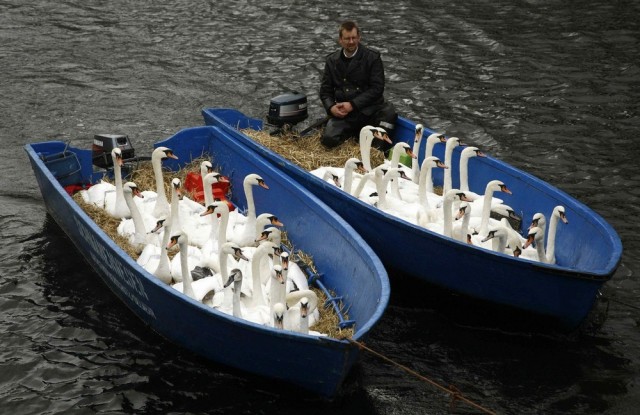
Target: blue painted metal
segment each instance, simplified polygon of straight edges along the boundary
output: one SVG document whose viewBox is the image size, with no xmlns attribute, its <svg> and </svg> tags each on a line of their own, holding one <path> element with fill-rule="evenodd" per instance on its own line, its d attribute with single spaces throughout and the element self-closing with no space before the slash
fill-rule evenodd
<svg viewBox="0 0 640 415">
<path fill-rule="evenodd" d="M 346 219 L 365 239 L 386 265 L 423 280 L 469 296 L 551 317 L 568 329 L 574 329 L 584 320 L 593 306 L 601 286 L 612 277 L 621 259 L 622 247 L 620 239 L 614 229 L 596 213 L 566 193 L 531 175 L 493 157 L 471 158 L 468 170 L 473 173 L 469 179 L 470 190 L 482 195 L 487 182 L 495 179 L 502 180 L 514 194 L 510 195 L 500 193 L 500 197 L 523 217 L 523 224 L 526 229 L 534 213 L 543 212 L 548 216 L 556 205 L 563 205 L 570 221 L 557 235 L 556 242 L 557 265 L 550 265 L 497 253 L 459 242 L 397 218 L 367 204 L 302 169 L 238 131 L 246 128 L 263 129 L 262 120 L 249 118 L 235 109 L 211 108 L 202 111 L 206 124 L 218 126 L 233 135 L 240 142 L 279 168 L 312 192 Z M 400 117 L 396 130 L 396 139 L 413 143 L 415 123 Z M 457 147 L 453 154 L 453 187 L 459 186 L 458 161 L 461 148 Z M 434 149 L 434 154 L 444 160 L 444 144 L 437 144 Z M 442 172 L 434 171 L 434 183 L 442 183 Z M 420 162 L 424 156 L 424 145 L 419 155 Z M 434 132 L 426 128 L 425 136 Z"/>
<path fill-rule="evenodd" d="M 214 361 L 255 374 L 288 382 L 328 398 L 335 397 L 346 376 L 359 357 L 359 349 L 348 341 L 305 335 L 261 326 L 220 312 L 189 298 L 163 283 L 140 267 L 95 224 L 64 190 L 44 160 L 62 152 L 78 160 L 80 170 L 79 181 L 92 184 L 103 176 L 93 171 L 90 151 L 67 146 L 58 141 L 29 144 L 25 146 L 48 211 L 88 262 L 117 296 L 141 319 L 154 330 L 173 342 Z M 323 273 L 315 277 L 326 289 L 339 294 L 355 326 L 354 341 L 363 340 L 381 317 L 389 298 L 389 283 L 387 274 L 378 257 L 349 224 L 310 193 L 217 127 L 196 127 L 183 130 L 171 137 L 155 144 L 170 147 L 180 159 L 163 165 L 175 170 L 199 156 L 211 157 L 213 164 L 230 177 L 232 189 L 242 189 L 242 181 L 246 174 L 259 173 L 271 189 L 254 193 L 258 212 L 268 211 L 277 215 L 285 224 L 285 229 L 295 248 L 312 255 L 315 267 Z M 232 200 L 241 210 L 246 208 L 243 191 L 234 191 Z"/>
</svg>

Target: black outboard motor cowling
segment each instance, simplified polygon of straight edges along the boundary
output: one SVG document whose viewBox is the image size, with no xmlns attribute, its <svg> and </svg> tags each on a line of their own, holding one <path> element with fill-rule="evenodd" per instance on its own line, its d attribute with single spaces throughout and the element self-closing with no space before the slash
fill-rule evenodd
<svg viewBox="0 0 640 415">
<path fill-rule="evenodd" d="M 98 134 L 94 136 L 92 148 L 92 159 L 95 166 L 102 168 L 109 168 L 113 166 L 113 161 L 111 156 L 111 152 L 115 147 L 119 147 L 122 152 L 122 156 L 125 161 L 133 159 L 135 151 L 127 135 L 105 134 Z"/>
<path fill-rule="evenodd" d="M 292 125 L 296 124 L 304 120 L 308 117 L 308 109 L 307 98 L 305 94 L 294 92 L 277 96 L 271 99 L 267 119 L 268 123 L 278 127 L 283 127 L 285 124 Z"/>
</svg>

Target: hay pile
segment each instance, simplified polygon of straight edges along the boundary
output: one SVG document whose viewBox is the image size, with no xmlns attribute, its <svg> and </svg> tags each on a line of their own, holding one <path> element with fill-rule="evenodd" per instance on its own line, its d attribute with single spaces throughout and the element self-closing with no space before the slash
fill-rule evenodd
<svg viewBox="0 0 640 415">
<path fill-rule="evenodd" d="M 360 150 L 358 141 L 355 139 L 349 139 L 342 144 L 334 148 L 330 149 L 325 148 L 320 142 L 320 132 L 302 137 L 292 132 L 286 132 L 281 135 L 272 136 L 266 131 L 261 131 L 250 129 L 244 129 L 240 131 L 257 142 L 272 150 L 306 170 L 311 171 L 323 166 L 343 167 L 346 161 L 350 158 L 355 157 L 360 159 Z M 384 155 L 382 151 L 371 151 L 371 166 L 382 164 L 384 160 Z"/>
<path fill-rule="evenodd" d="M 73 197 L 74 200 L 114 242 L 136 261 L 140 255 L 131 245 L 128 240 L 117 233 L 117 228 L 121 220 L 111 216 L 103 209 L 86 203 L 78 191 Z M 321 290 L 315 287 L 310 287 L 318 297 L 318 306 L 320 310 L 320 319 L 311 329 L 327 334 L 331 337 L 339 339 L 351 338 L 354 332 L 353 328 L 339 329 L 339 319 L 333 308 L 324 308 L 327 297 Z M 125 181 L 134 181 L 140 190 L 155 190 L 155 179 L 151 162 L 140 162 Z M 178 177 L 184 183 L 189 172 L 200 172 L 200 165 L 204 158 L 197 158 L 177 172 L 164 171 L 165 192 L 170 196 L 171 192 L 169 184 L 173 178 Z M 299 250 L 295 250 L 287 236 L 286 231 L 282 231 L 282 242 L 294 256 L 293 259 L 302 267 L 306 266 L 317 274 L 312 257 Z M 170 260 L 179 251 L 176 247 L 168 252 Z M 342 310 L 346 319 L 348 319 L 346 312 Z"/>
</svg>

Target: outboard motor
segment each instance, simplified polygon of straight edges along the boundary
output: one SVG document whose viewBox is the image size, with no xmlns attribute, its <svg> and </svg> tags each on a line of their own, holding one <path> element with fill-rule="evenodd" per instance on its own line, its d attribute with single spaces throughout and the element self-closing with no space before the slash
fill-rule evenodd
<svg viewBox="0 0 640 415">
<path fill-rule="evenodd" d="M 103 134 L 98 134 L 94 136 L 92 148 L 92 158 L 94 166 L 105 169 L 113 167 L 113 161 L 111 155 L 113 148 L 118 147 L 121 149 L 124 162 L 133 160 L 135 157 L 135 152 L 127 135 Z"/>
<path fill-rule="evenodd" d="M 270 100 L 269 110 L 266 119 L 268 124 L 276 128 L 269 134 L 277 135 L 291 130 L 294 125 L 305 120 L 308 116 L 308 107 L 306 95 L 297 92 L 293 92 L 276 96 Z"/>
<path fill-rule="evenodd" d="M 287 124 L 291 126 L 296 124 L 306 119 L 308 115 L 308 107 L 306 95 L 295 92 L 283 94 L 271 99 L 267 119 L 269 124 L 282 128 Z"/>
</svg>

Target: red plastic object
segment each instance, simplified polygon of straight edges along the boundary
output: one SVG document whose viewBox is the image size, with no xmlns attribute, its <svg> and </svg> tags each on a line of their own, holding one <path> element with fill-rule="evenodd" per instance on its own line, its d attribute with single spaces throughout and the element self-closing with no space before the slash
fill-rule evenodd
<svg viewBox="0 0 640 415">
<path fill-rule="evenodd" d="M 64 188 L 69 195 L 72 196 L 77 192 L 83 190 L 87 189 L 92 185 L 73 184 L 71 185 L 64 186 Z"/>
<path fill-rule="evenodd" d="M 196 201 L 200 203 L 204 202 L 204 191 L 202 179 L 200 173 L 189 172 L 186 177 L 184 187 L 187 191 L 193 195 L 192 198 Z M 227 202 L 230 211 L 234 211 L 235 207 L 229 200 L 228 201 L 226 196 L 229 190 L 230 183 L 228 182 L 220 182 L 212 184 L 213 196 L 215 198 Z"/>
</svg>

